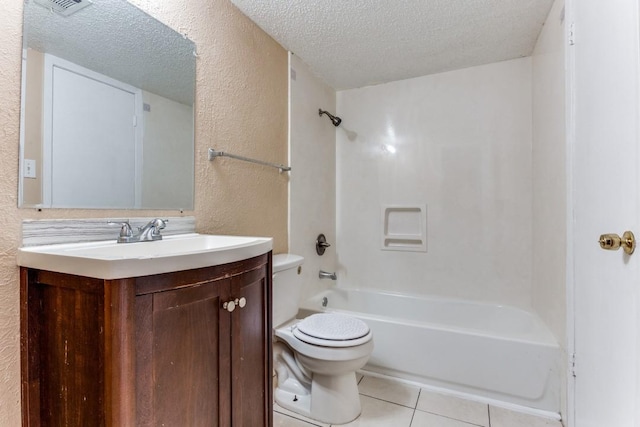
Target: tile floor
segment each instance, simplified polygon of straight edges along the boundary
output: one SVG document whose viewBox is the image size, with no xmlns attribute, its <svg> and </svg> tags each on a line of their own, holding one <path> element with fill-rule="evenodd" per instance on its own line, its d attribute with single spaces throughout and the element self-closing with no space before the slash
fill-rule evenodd
<svg viewBox="0 0 640 427">
<path fill-rule="evenodd" d="M 343 426 L 350 427 L 512 427 L 562 427 L 561 422 L 515 412 L 481 403 L 444 395 L 388 379 L 359 375 L 359 388 L 361 397 L 362 413 L 358 419 Z M 313 426 L 330 427 L 329 425 L 310 420 L 274 404 L 274 427 L 309 427 Z"/>
</svg>

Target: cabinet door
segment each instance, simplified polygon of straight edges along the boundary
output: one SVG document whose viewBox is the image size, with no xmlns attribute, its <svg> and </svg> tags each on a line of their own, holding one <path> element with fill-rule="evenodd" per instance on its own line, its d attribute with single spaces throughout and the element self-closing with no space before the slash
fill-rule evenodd
<svg viewBox="0 0 640 427">
<path fill-rule="evenodd" d="M 270 297 L 270 276 L 267 265 L 260 268 L 232 278 L 231 289 L 231 299 L 246 298 L 246 306 L 235 310 L 231 316 L 231 356 L 232 426 L 271 426 L 272 369 L 270 364 L 271 340 L 272 336 L 269 305 Z"/>
<path fill-rule="evenodd" d="M 222 303 L 228 299 L 230 280 L 225 279 L 180 289 L 140 296 L 136 298 L 138 331 L 150 331 L 150 335 L 145 337 L 144 332 L 139 335 L 137 362 L 139 383 L 137 403 L 138 425 L 163 426 L 229 426 L 228 390 L 229 384 L 229 329 L 230 313 L 222 309 Z"/>
</svg>

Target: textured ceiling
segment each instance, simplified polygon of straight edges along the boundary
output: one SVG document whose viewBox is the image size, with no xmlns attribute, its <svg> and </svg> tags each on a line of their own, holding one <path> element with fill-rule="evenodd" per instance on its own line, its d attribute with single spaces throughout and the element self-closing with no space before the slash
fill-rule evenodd
<svg viewBox="0 0 640 427">
<path fill-rule="evenodd" d="M 238 8 L 287 49 L 299 56 L 321 78 L 336 89 L 348 89 L 522 57 L 530 55 L 552 4 L 553 0 L 299 0 L 231 0 Z"/>
<path fill-rule="evenodd" d="M 124 0 L 92 0 L 93 4 L 68 17 L 64 17 L 30 1 L 25 3 L 24 16 L 24 46 L 54 55 L 134 86 L 185 104 L 192 105 L 194 97 L 195 69 L 194 43 Z"/>
</svg>

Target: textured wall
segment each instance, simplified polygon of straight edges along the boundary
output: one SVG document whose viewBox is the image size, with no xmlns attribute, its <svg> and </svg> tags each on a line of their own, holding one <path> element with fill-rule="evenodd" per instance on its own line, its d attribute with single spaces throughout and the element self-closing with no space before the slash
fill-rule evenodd
<svg viewBox="0 0 640 427">
<path fill-rule="evenodd" d="M 40 52 L 31 49 L 26 50 L 27 58 L 27 62 L 30 64 L 27 70 L 25 78 L 25 83 L 28 90 L 25 91 L 24 117 L 24 121 L 30 125 L 24 128 L 24 158 L 35 160 L 36 164 L 36 178 L 25 178 L 23 181 L 23 199 L 24 205 L 31 206 L 42 203 L 42 157 L 43 117 L 43 91 L 44 55 Z"/>
<path fill-rule="evenodd" d="M 205 158 L 208 147 L 284 163 L 287 159 L 287 55 L 282 48 L 225 0 L 168 1 L 141 0 L 133 2 L 177 30 L 186 33 L 198 46 L 196 113 L 196 194 L 195 205 L 196 227 L 199 232 L 275 236 L 274 252 L 287 251 L 287 176 L 272 169 L 242 163 L 229 159 L 217 159 L 213 165 Z M 19 298 L 18 271 L 15 260 L 21 237 L 21 219 L 177 215 L 176 211 L 147 211 L 47 210 L 43 212 L 17 209 L 17 192 L 21 63 L 22 1 L 13 0 L 4 4 L 0 22 L 0 116 L 0 253 L 0 426 L 20 425 L 19 322 Z"/>
</svg>

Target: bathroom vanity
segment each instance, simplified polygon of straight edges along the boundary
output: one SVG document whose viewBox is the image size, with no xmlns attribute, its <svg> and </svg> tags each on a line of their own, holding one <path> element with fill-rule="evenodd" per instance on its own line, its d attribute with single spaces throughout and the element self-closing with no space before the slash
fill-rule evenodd
<svg viewBox="0 0 640 427">
<path fill-rule="evenodd" d="M 21 347 L 23 426 L 271 426 L 272 389 L 271 342 L 271 239 L 232 257 L 244 259 L 219 263 L 230 258 L 226 252 L 208 249 L 209 262 L 200 250 L 182 260 L 201 256 L 199 264 L 210 262 L 215 265 L 151 274 L 139 267 L 146 274 L 112 278 L 70 274 L 69 270 L 92 262 L 99 276 L 119 275 L 129 273 L 118 258 L 107 259 L 112 250 L 108 248 L 92 253 L 90 248 L 79 253 L 88 254 L 73 267 L 73 259 L 63 260 L 65 250 L 52 251 L 45 258 L 21 249 L 18 259 L 21 269 Z M 132 265 L 159 260 L 166 270 L 184 264 L 172 254 L 160 255 L 151 250 L 153 243 L 135 243 L 140 250 L 151 251 L 149 257 L 137 257 Z M 57 272 L 32 266 L 46 264 L 45 259 L 60 266 Z M 118 251 L 134 245 L 120 245 Z"/>
</svg>

